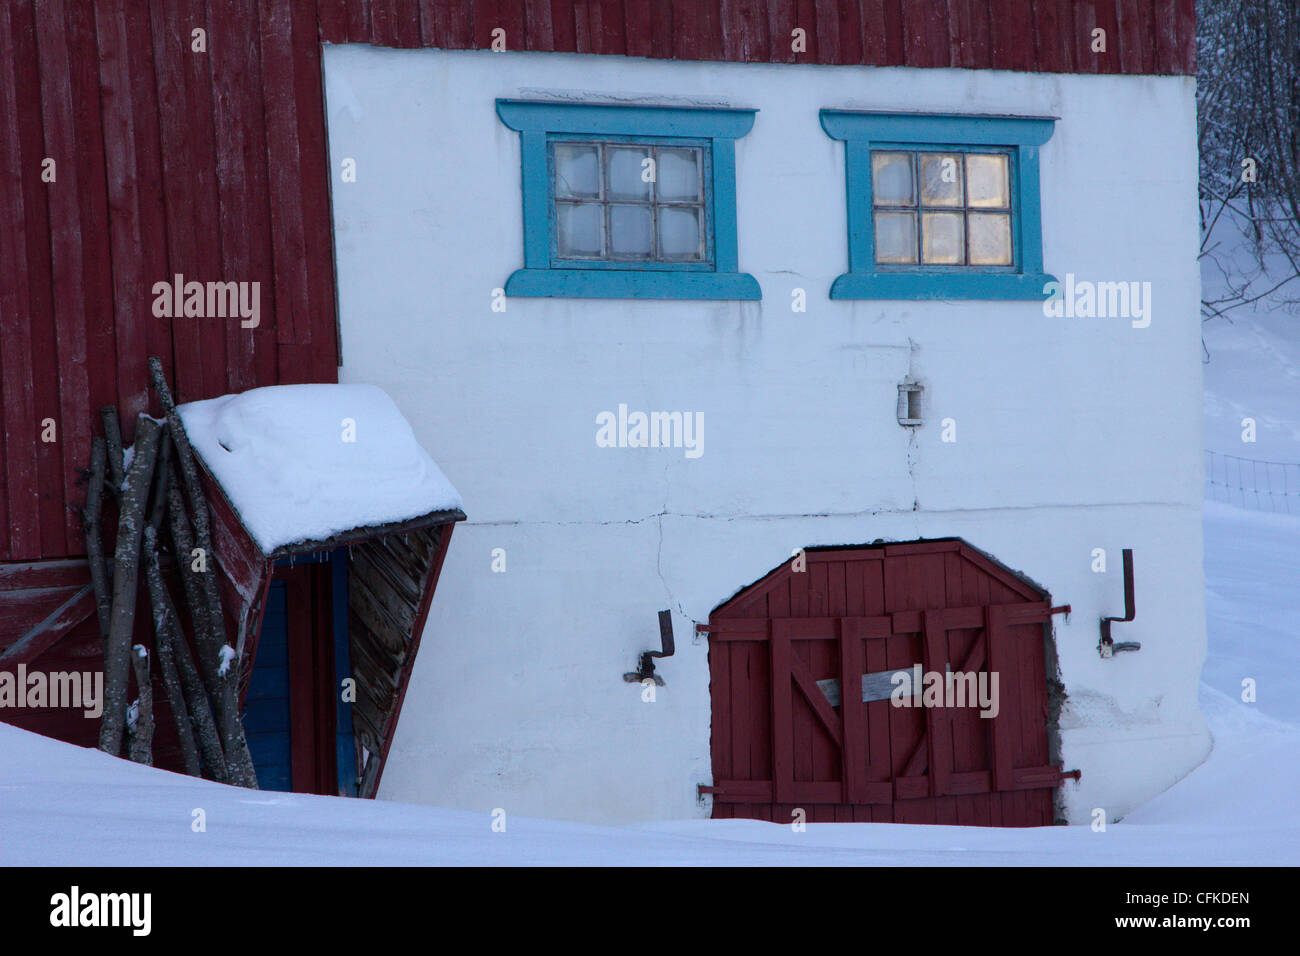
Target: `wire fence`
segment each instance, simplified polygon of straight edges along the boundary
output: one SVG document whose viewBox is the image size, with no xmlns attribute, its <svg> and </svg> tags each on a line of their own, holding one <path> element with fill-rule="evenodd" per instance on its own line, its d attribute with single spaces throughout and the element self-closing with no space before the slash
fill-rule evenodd
<svg viewBox="0 0 1300 956">
<path fill-rule="evenodd" d="M 1249 509 L 1300 515 L 1300 464 L 1250 459 L 1206 450 L 1206 497 Z"/>
</svg>

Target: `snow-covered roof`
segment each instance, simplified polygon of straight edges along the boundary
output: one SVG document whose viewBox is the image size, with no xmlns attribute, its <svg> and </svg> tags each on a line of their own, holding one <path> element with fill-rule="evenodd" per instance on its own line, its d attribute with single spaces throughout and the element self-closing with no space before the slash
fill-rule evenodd
<svg viewBox="0 0 1300 956">
<path fill-rule="evenodd" d="M 267 554 L 284 545 L 325 539 L 352 529 L 409 519 L 462 507 L 460 495 L 417 441 L 409 424 L 387 394 L 377 386 L 352 384 L 316 384 L 267 387 L 178 406 L 189 439 L 260 548 Z"/>
</svg>

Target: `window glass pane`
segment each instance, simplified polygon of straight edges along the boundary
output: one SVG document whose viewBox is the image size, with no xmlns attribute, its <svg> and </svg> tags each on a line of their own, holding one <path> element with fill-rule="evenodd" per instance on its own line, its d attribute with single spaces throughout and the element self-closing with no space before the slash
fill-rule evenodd
<svg viewBox="0 0 1300 956">
<path fill-rule="evenodd" d="M 648 258 L 653 250 L 653 234 L 651 212 L 649 205 L 610 205 L 609 210 L 610 255 L 618 257 Z"/>
<path fill-rule="evenodd" d="M 969 217 L 970 243 L 970 265 L 1012 265 L 1010 215 L 971 213 Z"/>
<path fill-rule="evenodd" d="M 562 257 L 593 257 L 603 255 L 602 233 L 603 229 L 601 204 L 577 204 L 560 202 L 556 204 L 556 225 L 558 254 Z"/>
<path fill-rule="evenodd" d="M 911 153 L 874 151 L 871 155 L 872 161 L 872 190 L 874 203 L 878 205 L 909 205 L 915 202 L 913 184 Z"/>
<path fill-rule="evenodd" d="M 972 153 L 966 155 L 968 206 L 980 208 L 1009 208 L 1008 157 L 1004 154 L 980 154 Z"/>
<path fill-rule="evenodd" d="M 916 263 L 916 222 L 914 213 L 879 213 L 875 213 L 875 253 L 877 262 L 886 263 Z"/>
<path fill-rule="evenodd" d="M 661 255 L 668 258 L 681 259 L 697 259 L 702 258 L 700 219 L 701 211 L 698 207 L 684 206 L 659 207 L 659 236 Z"/>
<path fill-rule="evenodd" d="M 559 142 L 552 144 L 556 258 L 624 262 L 651 261 L 684 263 L 707 261 L 708 221 L 704 163 L 709 159 L 706 148 L 694 146 L 663 146 L 622 142 Z"/>
<path fill-rule="evenodd" d="M 700 149 L 683 149 L 661 148 L 657 150 L 657 167 L 656 174 L 658 190 L 658 200 L 663 201 L 695 201 L 701 199 L 701 179 L 699 167 Z"/>
<path fill-rule="evenodd" d="M 960 206 L 962 202 L 962 168 L 961 157 L 956 154 L 930 154 L 922 153 L 919 158 L 922 204 L 933 206 Z"/>
<path fill-rule="evenodd" d="M 607 162 L 607 199 L 650 201 L 650 181 L 643 181 L 643 161 L 650 158 L 650 149 L 646 147 L 635 147 L 629 148 L 608 146 L 606 150 Z"/>
<path fill-rule="evenodd" d="M 961 264 L 964 258 L 963 235 L 963 216 L 959 213 L 931 213 L 927 212 L 922 214 L 922 249 L 924 263 L 947 264 Z"/>
<path fill-rule="evenodd" d="M 555 183 L 555 196 L 565 198 L 598 198 L 600 190 L 598 147 L 585 145 L 557 144 L 554 149 Z"/>
</svg>

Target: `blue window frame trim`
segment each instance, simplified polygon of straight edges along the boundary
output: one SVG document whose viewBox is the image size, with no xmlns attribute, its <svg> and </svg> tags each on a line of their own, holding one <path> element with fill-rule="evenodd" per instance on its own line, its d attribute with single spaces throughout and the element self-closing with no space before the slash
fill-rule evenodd
<svg viewBox="0 0 1300 956">
<path fill-rule="evenodd" d="M 871 112 L 821 110 L 821 126 L 830 137 L 845 142 L 849 271 L 836 279 L 830 290 L 831 299 L 941 299 L 1044 300 L 1044 284 L 1057 280 L 1043 271 L 1038 147 L 1047 142 L 1054 132 L 1055 118 Z M 1011 159 L 1012 239 L 1014 266 L 883 265 L 875 262 L 870 152 L 879 148 L 968 150 L 992 146 L 1009 152 Z"/>
<path fill-rule="evenodd" d="M 577 104 L 500 99 L 495 102 L 499 118 L 509 128 L 520 132 L 521 144 L 524 241 L 524 266 L 509 277 L 504 288 L 508 296 L 549 297 L 711 299 L 759 300 L 762 294 L 755 278 L 738 270 L 734 142 L 751 130 L 756 110 Z M 583 137 L 607 139 L 625 137 L 641 141 L 681 141 L 682 145 L 707 145 L 712 167 L 704 172 L 709 183 L 708 208 L 711 261 L 674 263 L 583 263 L 571 268 L 553 268 L 551 241 L 553 209 L 548 143 Z"/>
</svg>

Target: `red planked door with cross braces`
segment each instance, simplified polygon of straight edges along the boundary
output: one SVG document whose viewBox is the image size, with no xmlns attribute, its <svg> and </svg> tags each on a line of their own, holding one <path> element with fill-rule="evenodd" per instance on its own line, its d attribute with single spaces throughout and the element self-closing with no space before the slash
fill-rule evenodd
<svg viewBox="0 0 1300 956">
<path fill-rule="evenodd" d="M 854 821 L 1006 826 L 1050 825 L 1054 816 L 1053 794 L 1063 775 L 1049 760 L 1045 626 L 1053 613 L 1046 595 L 960 540 L 806 551 L 806 570 L 798 571 L 793 559 L 715 610 L 708 626 L 712 708 L 713 815 L 790 822 L 801 808 L 810 822 Z M 896 706 L 890 699 L 899 671 L 914 677 L 917 670 L 943 676 L 934 686 L 954 692 L 928 706 Z M 968 697 L 954 699 L 959 684 Z M 947 673 L 970 676 L 950 682 Z"/>
</svg>

